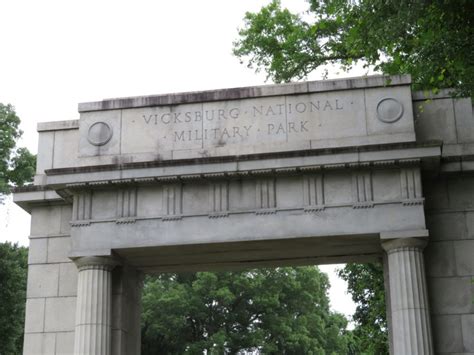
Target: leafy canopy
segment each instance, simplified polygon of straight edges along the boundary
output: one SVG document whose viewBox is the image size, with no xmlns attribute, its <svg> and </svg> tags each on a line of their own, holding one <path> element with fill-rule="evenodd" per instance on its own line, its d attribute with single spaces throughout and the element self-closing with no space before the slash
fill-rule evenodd
<svg viewBox="0 0 474 355">
<path fill-rule="evenodd" d="M 355 326 L 353 333 L 356 344 L 356 348 L 362 353 L 384 355 L 389 353 L 388 344 L 388 330 L 386 318 L 386 312 L 384 282 L 383 267 L 381 263 L 356 264 L 352 263 L 347 265 L 339 271 L 339 276 L 348 283 L 348 290 L 351 295 L 354 302 L 357 306 L 353 319 Z"/>
<path fill-rule="evenodd" d="M 17 245 L 6 242 L 7 243 L 0 243 L 0 337 L 0 353 L 4 355 L 22 354 L 24 313 L 26 298 L 27 262 L 28 249 Z"/>
<path fill-rule="evenodd" d="M 148 277 L 144 284 L 142 323 L 142 351 L 144 355 L 159 354 L 202 354 L 205 349 L 208 354 L 235 354 L 243 350 L 253 350 L 258 349 L 265 354 L 347 354 L 352 341 L 352 335 L 346 331 L 347 321 L 342 315 L 330 312 L 327 294 L 329 284 L 327 276 L 314 267 L 263 269 L 236 272 L 203 272 L 188 274 L 165 274 L 155 277 Z"/>
<path fill-rule="evenodd" d="M 21 186 L 27 182 L 31 181 L 35 171 L 36 157 L 29 152 L 26 148 L 16 148 L 16 143 L 23 133 L 19 128 L 20 120 L 17 115 L 13 106 L 8 104 L 6 105 L 0 103 L 0 196 L 11 193 L 12 185 Z"/>
<path fill-rule="evenodd" d="M 279 0 L 273 0 L 268 6 L 264 7 L 257 13 L 246 13 L 243 26 L 239 31 L 239 38 L 234 43 L 234 54 L 243 61 L 247 61 L 249 67 L 259 70 L 264 69 L 275 82 L 285 82 L 295 79 L 301 79 L 317 68 L 329 64 L 340 64 L 346 70 L 359 61 L 387 74 L 411 74 L 415 89 L 429 89 L 436 92 L 440 88 L 455 88 L 458 94 L 472 97 L 474 85 L 474 0 L 422 0 L 418 1 L 402 0 L 397 1 L 377 0 L 308 0 L 309 8 L 307 14 L 294 14 L 282 7 Z"/>
</svg>

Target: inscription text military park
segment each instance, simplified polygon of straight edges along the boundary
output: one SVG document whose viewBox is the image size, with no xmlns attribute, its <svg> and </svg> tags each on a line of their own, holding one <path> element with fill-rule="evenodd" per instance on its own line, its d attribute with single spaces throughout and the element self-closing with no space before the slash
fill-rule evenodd
<svg viewBox="0 0 474 355">
<path fill-rule="evenodd" d="M 390 347 L 391 354 L 474 354 L 474 174 L 474 122 L 471 99 L 452 98 L 447 90 L 431 96 L 412 91 L 410 76 L 372 77 L 114 99 L 79 104 L 80 120 L 39 123 L 38 161 L 34 185 L 16 190 L 14 201 L 31 214 L 31 227 L 24 346 L 24 354 L 136 355 L 140 353 L 140 321 L 141 279 L 145 273 L 173 272 L 379 261 L 384 265 Z"/>
<path fill-rule="evenodd" d="M 289 135 L 296 133 L 310 132 L 314 124 L 321 125 L 320 115 L 328 114 L 334 110 L 343 110 L 343 106 L 336 98 L 332 103 L 328 100 L 322 101 L 299 102 L 293 105 L 284 103 L 264 106 L 254 106 L 246 108 L 234 107 L 216 110 L 176 112 L 167 112 L 143 115 L 143 120 L 146 124 L 179 126 L 173 132 L 174 142 L 188 140 L 204 141 L 211 140 L 223 143 L 232 138 L 242 141 L 246 137 L 260 132 L 261 128 L 256 128 L 252 125 L 241 124 L 241 121 L 258 120 L 266 118 L 266 127 L 265 132 L 269 135 Z M 204 128 L 204 122 L 218 122 L 222 120 L 231 120 L 233 125 L 229 128 Z M 188 130 L 186 124 L 192 122 L 203 122 L 201 129 Z M 312 121 L 298 119 L 297 114 L 303 114 L 308 111 L 313 114 Z M 277 123 L 268 123 L 273 117 Z M 161 139 L 168 139 L 164 135 Z M 287 121 L 289 116 L 292 121 Z M 286 122 L 281 123 L 282 119 Z"/>
</svg>

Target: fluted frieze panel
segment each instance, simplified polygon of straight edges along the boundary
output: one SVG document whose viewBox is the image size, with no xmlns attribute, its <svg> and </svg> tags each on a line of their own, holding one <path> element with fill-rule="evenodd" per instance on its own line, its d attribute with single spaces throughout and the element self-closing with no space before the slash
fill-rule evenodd
<svg viewBox="0 0 474 355">
<path fill-rule="evenodd" d="M 303 195 L 304 209 L 306 212 L 319 211 L 324 209 L 324 205 L 325 201 L 324 196 L 324 176 L 321 172 L 313 175 L 307 175 L 303 176 Z"/>
</svg>

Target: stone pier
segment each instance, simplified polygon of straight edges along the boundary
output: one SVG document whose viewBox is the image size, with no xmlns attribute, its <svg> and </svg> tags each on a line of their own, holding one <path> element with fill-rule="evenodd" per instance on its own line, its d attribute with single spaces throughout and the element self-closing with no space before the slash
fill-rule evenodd
<svg viewBox="0 0 474 355">
<path fill-rule="evenodd" d="M 431 96 L 411 91 L 410 76 L 375 76 L 349 79 L 115 99 L 79 104 L 80 120 L 40 123 L 37 170 L 34 185 L 16 190 L 14 201 L 32 215 L 24 346 L 24 355 L 96 354 L 135 355 L 140 353 L 141 277 L 147 273 L 211 270 L 374 261 L 384 259 L 391 352 L 395 354 L 474 354 L 474 122 L 471 99 L 452 98 L 447 90 Z"/>
</svg>

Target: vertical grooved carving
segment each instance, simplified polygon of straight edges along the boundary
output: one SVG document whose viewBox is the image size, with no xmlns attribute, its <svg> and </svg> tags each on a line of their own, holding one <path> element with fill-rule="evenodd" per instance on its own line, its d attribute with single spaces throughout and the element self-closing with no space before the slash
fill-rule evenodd
<svg viewBox="0 0 474 355">
<path fill-rule="evenodd" d="M 373 181 L 372 172 L 369 170 L 355 170 L 352 175 L 352 188 L 353 204 L 353 208 L 370 208 L 374 206 L 373 189 Z"/>
<path fill-rule="evenodd" d="M 303 176 L 303 192 L 304 210 L 307 212 L 313 212 L 325 209 L 324 208 L 325 201 L 324 192 L 324 175 L 320 173 L 312 175 L 307 175 Z"/>
<path fill-rule="evenodd" d="M 76 308 L 74 354 L 105 355 L 111 355 L 111 334 L 112 320 L 111 322 L 112 304 L 111 271 L 116 264 L 113 260 L 108 260 L 104 258 L 86 257 L 76 261 L 79 270 L 78 275 L 78 288 Z"/>
<path fill-rule="evenodd" d="M 276 183 L 275 178 L 271 177 L 272 178 L 268 178 L 260 179 L 256 180 L 256 202 L 257 214 L 262 214 L 275 213 L 277 205 L 276 190 Z"/>
<path fill-rule="evenodd" d="M 404 205 L 417 205 L 423 203 L 423 198 L 421 184 L 421 180 L 420 171 L 419 167 L 408 167 L 400 169 L 400 183 L 402 200 Z"/>
<path fill-rule="evenodd" d="M 116 214 L 119 223 L 129 222 L 133 222 L 137 214 L 137 187 L 129 187 L 131 188 L 122 189 L 118 190 L 117 195 L 117 201 Z"/>
<path fill-rule="evenodd" d="M 432 354 L 433 350 L 430 320 L 430 315 L 428 307 L 427 288 L 422 251 L 427 242 L 416 238 L 405 238 L 381 243 L 383 247 L 387 252 L 388 257 L 390 292 L 394 354 Z"/>
<path fill-rule="evenodd" d="M 171 220 L 180 219 L 182 214 L 183 185 L 180 183 L 176 184 L 165 185 L 163 188 L 163 211 L 164 215 L 163 219 L 164 221 Z"/>
<path fill-rule="evenodd" d="M 222 181 L 218 182 L 211 182 L 209 186 L 209 217 L 211 218 L 224 217 L 228 216 L 229 204 L 229 185 L 228 181 Z"/>
<path fill-rule="evenodd" d="M 75 226 L 86 225 L 90 224 L 89 220 L 93 217 L 91 216 L 92 210 L 92 191 L 82 191 L 82 192 L 75 194 L 73 198 L 73 208 L 71 225 Z"/>
</svg>

